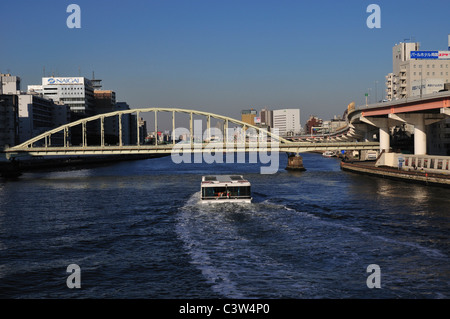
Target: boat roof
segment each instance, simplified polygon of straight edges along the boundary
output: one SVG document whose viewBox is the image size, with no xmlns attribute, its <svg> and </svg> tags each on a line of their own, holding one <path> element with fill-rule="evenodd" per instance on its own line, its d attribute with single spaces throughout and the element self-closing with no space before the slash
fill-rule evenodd
<svg viewBox="0 0 450 319">
<path fill-rule="evenodd" d="M 212 183 L 216 184 L 217 183 L 250 183 L 245 179 L 244 179 L 242 175 L 209 175 L 207 176 L 203 176 L 202 178 L 202 182 Z"/>
</svg>

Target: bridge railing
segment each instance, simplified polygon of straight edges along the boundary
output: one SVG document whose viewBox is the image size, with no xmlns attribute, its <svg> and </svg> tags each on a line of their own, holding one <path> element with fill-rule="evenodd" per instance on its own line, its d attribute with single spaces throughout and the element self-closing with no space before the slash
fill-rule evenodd
<svg viewBox="0 0 450 319">
<path fill-rule="evenodd" d="M 442 172 L 450 173 L 450 156 L 441 156 L 419 155 L 404 155 L 403 157 L 404 163 L 403 167 L 406 169 L 417 170 L 421 170 L 423 169 L 427 171 L 438 173 L 444 173 Z"/>
<path fill-rule="evenodd" d="M 376 166 L 385 166 L 402 169 L 402 170 L 417 171 L 421 171 L 433 173 L 439 173 L 450 174 L 450 156 L 428 155 L 415 155 L 411 154 L 389 153 L 383 153 L 379 160 L 377 162 Z"/>
</svg>

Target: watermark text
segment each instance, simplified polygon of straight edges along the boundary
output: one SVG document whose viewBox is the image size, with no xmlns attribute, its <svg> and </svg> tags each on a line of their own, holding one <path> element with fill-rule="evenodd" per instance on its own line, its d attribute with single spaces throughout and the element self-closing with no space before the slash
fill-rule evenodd
<svg viewBox="0 0 450 319">
<path fill-rule="evenodd" d="M 375 4 L 371 4 L 367 7 L 366 11 L 367 13 L 371 13 L 368 17 L 366 21 L 366 24 L 368 28 L 372 29 L 377 28 L 377 29 L 381 28 L 381 9 L 379 5 Z"/>
<path fill-rule="evenodd" d="M 379 265 L 375 264 L 371 264 L 366 268 L 367 273 L 371 273 L 368 277 L 366 281 L 367 287 L 371 289 L 376 288 L 381 288 L 381 270 Z"/>
<path fill-rule="evenodd" d="M 67 287 L 71 289 L 76 288 L 81 288 L 81 268 L 76 264 L 70 264 L 67 268 L 66 272 L 71 273 L 71 275 L 67 278 L 66 283 Z"/>
<path fill-rule="evenodd" d="M 71 13 L 67 18 L 66 23 L 67 27 L 71 29 L 76 28 L 81 28 L 81 9 L 79 5 L 75 4 L 70 4 L 69 6 L 68 4 L 66 11 L 67 13 Z"/>
</svg>

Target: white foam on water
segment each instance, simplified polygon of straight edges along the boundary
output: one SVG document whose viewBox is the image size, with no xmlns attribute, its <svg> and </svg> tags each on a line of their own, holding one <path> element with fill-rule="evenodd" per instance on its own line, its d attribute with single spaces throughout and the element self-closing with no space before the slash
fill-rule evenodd
<svg viewBox="0 0 450 319">
<path fill-rule="evenodd" d="M 217 293 L 221 294 L 229 298 L 244 298 L 243 294 L 238 290 L 235 283 L 230 277 L 230 273 L 211 260 L 210 255 L 212 251 L 211 247 L 207 247 L 202 240 L 202 233 L 206 236 L 209 234 L 203 232 L 205 225 L 205 219 L 203 215 L 208 213 L 211 206 L 200 203 L 200 191 L 191 196 L 185 205 L 180 209 L 180 213 L 178 217 L 178 222 L 176 226 L 176 230 L 180 240 L 184 242 L 184 247 L 188 252 L 191 258 L 191 262 L 196 268 L 200 270 L 206 281 L 212 285 L 212 289 Z M 214 217 L 212 214 L 210 217 Z"/>
<path fill-rule="evenodd" d="M 323 258 L 326 265 L 334 267 L 332 261 L 328 259 L 328 255 L 333 255 L 337 262 L 356 268 L 364 258 L 366 252 L 379 244 L 382 248 L 384 242 L 418 251 L 431 257 L 438 258 L 446 257 L 446 255 L 435 249 L 428 248 L 412 242 L 404 242 L 375 234 L 359 225 L 348 225 L 338 220 L 329 220 L 312 213 L 303 212 L 280 203 L 275 203 L 267 200 L 250 204 L 201 204 L 199 192 L 192 195 L 178 213 L 176 227 L 177 235 L 191 259 L 191 264 L 199 270 L 214 292 L 228 298 L 249 298 L 258 297 L 275 298 L 287 296 L 315 296 L 325 293 L 328 288 L 324 283 L 311 280 L 310 275 L 318 270 L 304 268 L 297 261 L 277 257 L 277 253 L 262 244 L 253 232 L 264 231 L 274 232 L 274 239 L 278 234 L 282 240 L 294 244 L 292 251 L 288 248 L 285 253 L 299 253 L 317 259 Z M 344 239 L 349 234 L 353 234 L 357 247 L 353 247 L 351 241 L 347 244 L 340 241 L 341 235 Z M 336 232 L 334 237 L 323 237 L 322 232 L 328 234 Z M 250 225 L 251 229 L 246 233 L 246 227 Z M 318 253 L 324 248 L 323 256 Z M 309 233 L 302 233 L 303 229 Z M 370 243 L 370 247 L 363 244 Z"/>
<path fill-rule="evenodd" d="M 255 298 L 262 294 L 271 298 L 280 297 L 280 291 L 288 285 L 293 290 L 305 290 L 309 288 L 297 280 L 300 270 L 292 269 L 291 265 L 281 263 L 268 255 L 264 247 L 257 246 L 242 234 L 242 227 L 239 233 L 240 218 L 245 219 L 254 217 L 260 222 L 264 222 L 264 214 L 282 211 L 283 209 L 287 211 L 294 210 L 277 204 L 262 203 L 242 204 L 203 204 L 199 202 L 200 193 L 195 193 L 180 210 L 177 220 L 176 231 L 191 259 L 191 264 L 200 270 L 207 282 L 211 284 L 213 290 L 227 298 Z M 255 287 L 244 283 L 257 282 L 259 286 Z"/>
</svg>

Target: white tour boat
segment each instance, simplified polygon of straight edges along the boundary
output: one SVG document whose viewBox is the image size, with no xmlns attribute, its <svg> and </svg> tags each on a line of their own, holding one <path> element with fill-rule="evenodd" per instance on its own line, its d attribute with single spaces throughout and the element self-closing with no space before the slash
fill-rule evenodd
<svg viewBox="0 0 450 319">
<path fill-rule="evenodd" d="M 251 203 L 252 199 L 251 194 L 251 185 L 249 181 L 245 179 L 240 175 L 211 175 L 207 176 L 203 176 L 201 184 L 201 203 L 208 203 L 229 202 L 234 203 Z"/>
<path fill-rule="evenodd" d="M 331 151 L 327 151 L 322 154 L 324 157 L 335 157 L 337 156 L 335 152 Z"/>
</svg>

